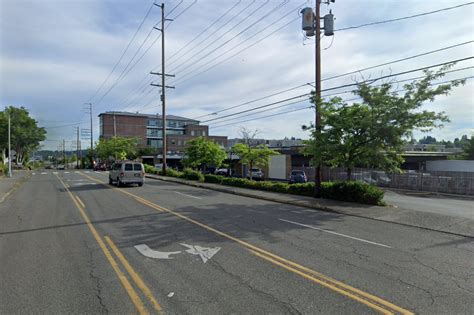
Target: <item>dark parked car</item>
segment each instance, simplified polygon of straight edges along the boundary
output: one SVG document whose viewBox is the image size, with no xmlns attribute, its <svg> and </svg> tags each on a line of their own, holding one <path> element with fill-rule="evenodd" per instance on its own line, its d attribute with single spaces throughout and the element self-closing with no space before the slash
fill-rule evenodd
<svg viewBox="0 0 474 315">
<path fill-rule="evenodd" d="M 291 184 L 296 183 L 306 183 L 307 181 L 307 177 L 304 171 L 298 170 L 295 170 L 291 171 L 289 183 Z"/>
<path fill-rule="evenodd" d="M 232 176 L 233 174 L 232 170 L 230 170 L 226 168 L 220 168 L 215 171 L 215 175 L 226 176 Z"/>
</svg>

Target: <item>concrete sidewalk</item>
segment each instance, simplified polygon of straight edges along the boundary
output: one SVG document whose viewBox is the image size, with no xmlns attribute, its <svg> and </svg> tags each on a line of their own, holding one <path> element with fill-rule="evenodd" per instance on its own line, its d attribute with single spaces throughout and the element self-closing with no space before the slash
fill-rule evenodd
<svg viewBox="0 0 474 315">
<path fill-rule="evenodd" d="M 432 213 L 410 209 L 406 209 L 399 207 L 390 206 L 383 207 L 324 199 L 315 199 L 311 197 L 277 193 L 222 185 L 217 184 L 205 183 L 158 175 L 146 174 L 147 178 L 182 184 L 227 193 L 281 203 L 319 210 L 360 217 L 410 226 L 468 237 L 474 237 L 474 219 L 465 218 L 436 213 Z"/>
<path fill-rule="evenodd" d="M 13 175 L 11 178 L 4 176 L 0 177 L 0 203 L 1 203 L 9 197 L 13 191 L 20 187 L 22 183 L 26 181 L 31 175 L 31 171 L 21 170 L 15 170 L 13 171 Z"/>
</svg>

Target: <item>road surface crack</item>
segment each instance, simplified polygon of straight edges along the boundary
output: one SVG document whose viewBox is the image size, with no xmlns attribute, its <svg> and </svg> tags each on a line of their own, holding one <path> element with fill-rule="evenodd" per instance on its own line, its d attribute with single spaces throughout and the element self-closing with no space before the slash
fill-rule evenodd
<svg viewBox="0 0 474 315">
<path fill-rule="evenodd" d="M 294 307 L 291 303 L 283 301 L 274 296 L 270 293 L 261 290 L 256 288 L 246 281 L 240 276 L 233 273 L 227 270 L 222 266 L 215 260 L 211 262 L 213 266 L 216 267 L 222 272 L 234 279 L 240 285 L 247 287 L 251 291 L 257 294 L 257 295 L 264 296 L 268 298 L 276 303 L 281 305 L 284 308 L 291 314 L 303 314 Z"/>
<path fill-rule="evenodd" d="M 90 278 L 95 282 L 95 288 L 96 298 L 97 298 L 101 308 L 101 313 L 104 314 L 108 314 L 109 312 L 103 300 L 102 295 L 102 290 L 101 279 L 93 273 L 96 268 L 93 257 L 93 250 L 88 246 L 87 241 L 84 241 L 85 245 L 89 252 L 89 258 L 88 263 L 90 271 L 89 274 Z"/>
</svg>

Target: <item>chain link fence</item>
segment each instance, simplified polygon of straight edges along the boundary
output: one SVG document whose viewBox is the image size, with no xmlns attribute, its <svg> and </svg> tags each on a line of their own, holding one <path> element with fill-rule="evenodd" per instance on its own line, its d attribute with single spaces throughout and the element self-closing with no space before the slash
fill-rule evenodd
<svg viewBox="0 0 474 315">
<path fill-rule="evenodd" d="M 474 195 L 474 173 L 470 172 L 434 171 L 425 172 L 413 171 L 407 171 L 401 174 L 390 174 L 380 170 L 363 168 L 353 168 L 351 175 L 351 180 L 357 180 L 382 187 L 422 191 L 467 195 Z M 342 168 L 334 168 L 322 167 L 322 181 L 344 181 L 348 179 L 347 174 L 347 170 Z M 292 168 L 304 170 L 309 180 L 314 180 L 315 171 L 313 167 Z"/>
</svg>

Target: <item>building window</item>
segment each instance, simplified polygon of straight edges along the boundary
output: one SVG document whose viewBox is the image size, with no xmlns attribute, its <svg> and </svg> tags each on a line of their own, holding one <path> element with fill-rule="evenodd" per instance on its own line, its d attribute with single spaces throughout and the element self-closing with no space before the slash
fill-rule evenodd
<svg viewBox="0 0 474 315">
<path fill-rule="evenodd" d="M 160 119 L 148 119 L 147 124 L 147 126 L 152 127 L 162 127 L 162 120 Z"/>
<path fill-rule="evenodd" d="M 167 127 L 176 128 L 177 126 L 177 121 L 171 120 L 167 120 Z"/>
<path fill-rule="evenodd" d="M 147 139 L 147 146 L 151 148 L 162 148 L 163 146 L 163 142 L 162 140 L 154 139 Z"/>
<path fill-rule="evenodd" d="M 182 140 L 178 140 L 178 146 L 182 146 Z"/>
<path fill-rule="evenodd" d="M 172 135 L 182 135 L 184 134 L 184 130 L 167 130 L 167 134 Z"/>
<path fill-rule="evenodd" d="M 171 139 L 170 141 L 172 145 L 175 145 L 176 144 L 176 140 L 175 139 Z"/>
<path fill-rule="evenodd" d="M 191 132 L 191 136 L 195 136 L 195 131 L 193 129 Z"/>
<path fill-rule="evenodd" d="M 202 136 L 206 137 L 206 132 L 204 129 L 202 132 Z"/>
<path fill-rule="evenodd" d="M 147 137 L 162 137 L 162 131 L 161 129 L 153 128 L 147 128 Z"/>
</svg>

